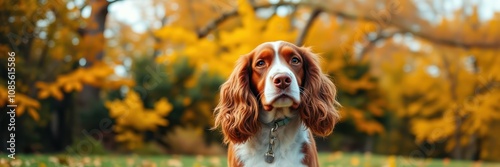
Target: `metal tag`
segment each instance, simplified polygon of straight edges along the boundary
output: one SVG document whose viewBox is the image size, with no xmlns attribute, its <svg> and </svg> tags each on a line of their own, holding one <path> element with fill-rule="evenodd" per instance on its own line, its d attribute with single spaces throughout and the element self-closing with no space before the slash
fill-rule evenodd
<svg viewBox="0 0 500 167">
<path fill-rule="evenodd" d="M 268 163 L 273 163 L 274 159 L 274 154 L 272 153 L 266 153 L 265 156 L 265 161 Z"/>
</svg>

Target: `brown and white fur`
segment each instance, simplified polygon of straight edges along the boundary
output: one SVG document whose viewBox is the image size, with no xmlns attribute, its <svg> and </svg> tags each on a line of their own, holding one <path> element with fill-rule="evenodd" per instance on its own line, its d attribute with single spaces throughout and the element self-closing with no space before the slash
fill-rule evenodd
<svg viewBox="0 0 500 167">
<path fill-rule="evenodd" d="M 336 108 L 339 104 L 335 99 L 336 91 L 335 86 L 326 75 L 321 72 L 317 55 L 312 53 L 309 48 L 299 47 L 284 41 L 263 43 L 247 54 L 240 57 L 234 70 L 227 81 L 221 86 L 220 99 L 219 103 L 215 110 L 215 128 L 220 127 L 224 136 L 224 142 L 228 144 L 228 165 L 232 167 L 297 166 L 305 166 L 314 167 L 319 166 L 316 147 L 313 135 L 324 137 L 330 134 L 339 118 Z M 267 163 L 264 156 L 268 148 L 270 128 L 267 124 L 286 117 L 291 118 L 290 122 L 276 131 L 277 141 L 274 147 L 275 159 L 273 163 Z"/>
</svg>

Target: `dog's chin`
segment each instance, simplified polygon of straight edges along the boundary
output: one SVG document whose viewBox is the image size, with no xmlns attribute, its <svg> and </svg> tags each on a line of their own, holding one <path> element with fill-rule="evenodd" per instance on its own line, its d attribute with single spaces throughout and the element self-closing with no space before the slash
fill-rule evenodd
<svg viewBox="0 0 500 167">
<path fill-rule="evenodd" d="M 299 105 L 299 102 L 295 102 L 291 97 L 284 95 L 283 95 L 271 100 L 273 101 L 269 104 L 263 104 L 263 106 L 264 110 L 269 111 L 273 110 L 275 108 L 286 108 L 297 109 Z"/>
<path fill-rule="evenodd" d="M 298 103 L 295 103 L 293 99 L 291 97 L 287 96 L 281 96 L 274 99 L 273 99 L 272 103 L 271 103 L 267 105 L 262 105 L 264 110 L 259 111 L 259 119 L 261 122 L 268 123 L 275 121 L 279 119 L 288 118 L 294 118 L 297 114 L 297 113 L 293 111 L 298 107 Z"/>
</svg>

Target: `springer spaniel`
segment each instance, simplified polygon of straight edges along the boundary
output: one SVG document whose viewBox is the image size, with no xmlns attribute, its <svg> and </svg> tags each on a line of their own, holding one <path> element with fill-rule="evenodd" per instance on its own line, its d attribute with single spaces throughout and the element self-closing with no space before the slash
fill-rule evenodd
<svg viewBox="0 0 500 167">
<path fill-rule="evenodd" d="M 319 64 L 318 56 L 312 53 L 308 48 L 298 47 L 293 44 L 281 41 L 263 43 L 248 54 L 240 57 L 234 70 L 227 81 L 221 86 L 220 101 L 215 110 L 215 127 L 221 127 L 225 142 L 228 146 L 228 166 L 233 167 L 256 167 L 271 166 L 280 167 L 305 166 L 314 167 L 319 166 L 315 143 L 312 134 L 323 137 L 330 134 L 339 118 L 339 114 L 336 108 L 339 104 L 335 99 L 336 90 L 334 85 L 326 75 L 322 73 Z"/>
</svg>

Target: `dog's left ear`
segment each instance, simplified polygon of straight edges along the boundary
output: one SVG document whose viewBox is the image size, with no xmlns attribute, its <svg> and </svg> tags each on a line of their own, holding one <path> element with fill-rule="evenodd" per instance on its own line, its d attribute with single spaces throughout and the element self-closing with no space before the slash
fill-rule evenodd
<svg viewBox="0 0 500 167">
<path fill-rule="evenodd" d="M 319 57 L 308 48 L 301 47 L 299 50 L 304 62 L 304 69 L 305 73 L 304 84 L 304 88 L 301 94 L 301 98 L 303 102 L 299 108 L 300 117 L 304 123 L 312 132 L 315 135 L 323 137 L 328 136 L 333 130 L 335 125 L 340 118 L 337 108 L 341 105 L 336 101 L 336 90 L 335 86 L 329 78 L 328 76 L 322 73 L 319 62 Z"/>
</svg>

